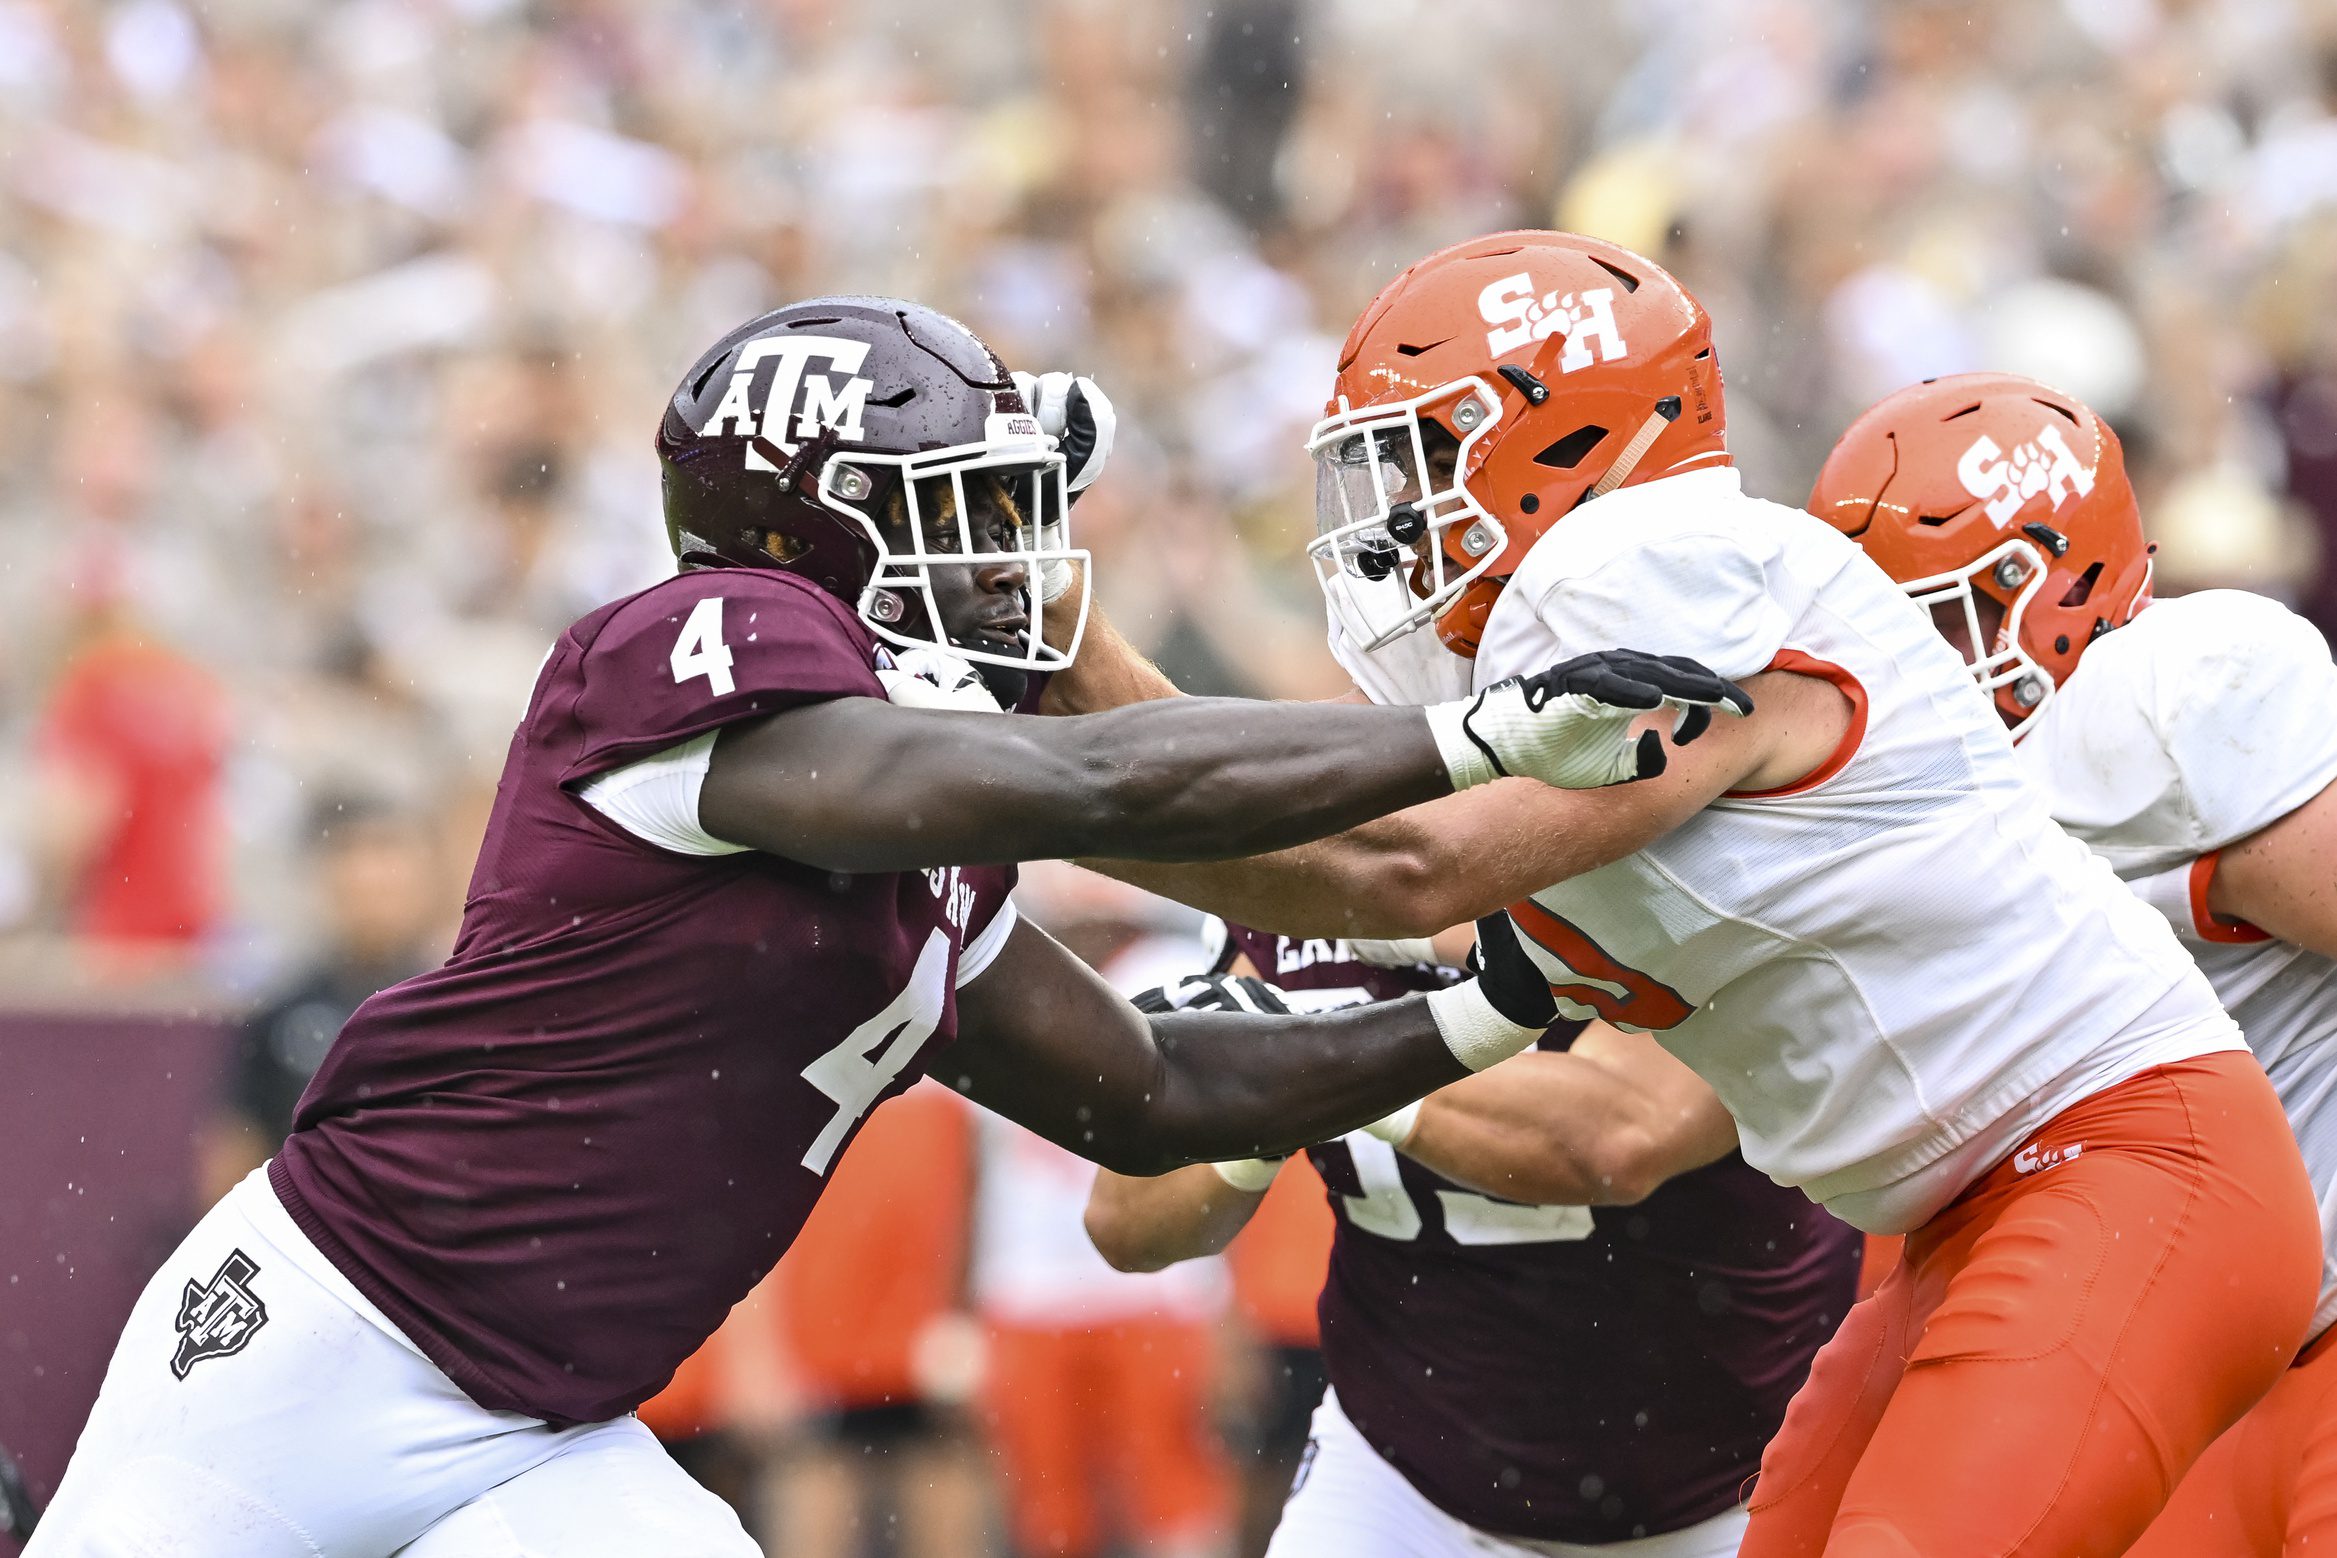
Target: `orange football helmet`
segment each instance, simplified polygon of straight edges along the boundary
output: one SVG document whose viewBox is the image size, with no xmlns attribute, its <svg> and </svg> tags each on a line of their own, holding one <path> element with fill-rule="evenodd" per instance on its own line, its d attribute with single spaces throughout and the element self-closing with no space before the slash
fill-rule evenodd
<svg viewBox="0 0 2337 1558">
<path fill-rule="evenodd" d="M 1854 539 L 1919 605 L 1959 607 L 1974 677 L 2018 735 L 2037 716 L 2094 638 L 2130 620 L 2150 599 L 2153 562 L 2115 432 L 2083 403 L 2035 381 L 2010 374 L 1976 373 L 1930 379 L 1886 398 L 1854 422 L 1829 455 L 1807 508 Z M 1982 596 L 2003 607 L 2002 621 L 1991 634 L 1979 608 Z"/>
<path fill-rule="evenodd" d="M 1432 621 L 1452 652 L 1473 657 L 1495 598 L 1538 538 L 1580 503 L 1619 488 L 1693 468 L 1728 464 L 1722 385 L 1705 309 L 1662 268 L 1603 240 L 1552 231 L 1510 231 L 1466 241 L 1418 261 L 1381 292 L 1358 319 L 1342 348 L 1333 395 L 1307 446 L 1318 463 L 1318 534 L 1308 549 L 1341 630 L 1363 650 L 1375 650 Z"/>
</svg>

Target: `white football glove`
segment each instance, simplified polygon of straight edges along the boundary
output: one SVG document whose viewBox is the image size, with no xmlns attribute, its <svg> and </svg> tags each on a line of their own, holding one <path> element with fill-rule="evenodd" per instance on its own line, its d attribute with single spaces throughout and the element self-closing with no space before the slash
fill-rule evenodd
<svg viewBox="0 0 2337 1558">
<path fill-rule="evenodd" d="M 1001 708 L 974 668 L 958 656 L 937 648 L 912 648 L 892 651 L 895 666 L 878 668 L 875 673 L 890 702 L 905 707 L 999 713 Z"/>
<path fill-rule="evenodd" d="M 1093 378 L 1060 371 L 1039 375 L 1015 372 L 1010 377 L 1044 433 L 1055 438 L 1066 461 L 1066 483 L 1071 494 L 1078 494 L 1095 481 L 1109 458 L 1116 430 L 1116 413 L 1108 398 Z M 1076 573 L 1070 561 L 1044 561 L 1040 567 L 1040 600 L 1049 603 L 1059 598 L 1070 588 Z M 1061 517 L 1041 525 L 1040 545 L 1059 550 L 1063 545 Z"/>
<path fill-rule="evenodd" d="M 1067 464 L 1067 483 L 1071 491 L 1080 492 L 1093 483 L 1108 461 L 1116 430 L 1116 415 L 1112 404 L 1093 378 L 1060 371 L 1036 375 L 1016 371 L 1010 377 L 1044 433 L 1057 439 Z"/>
<path fill-rule="evenodd" d="M 1709 728 L 1715 707 L 1738 717 L 1752 712 L 1752 699 L 1735 684 L 1687 658 L 1614 650 L 1585 655 L 1530 676 L 1502 681 L 1466 699 L 1428 706 L 1425 712 L 1456 791 L 1508 776 L 1530 777 L 1559 788 L 1587 789 L 1656 776 L 1668 763 L 1661 734 L 1649 729 L 1634 740 L 1629 727 L 1641 715 L 1666 705 L 1677 710 L 1672 739 L 1683 746 Z"/>
</svg>

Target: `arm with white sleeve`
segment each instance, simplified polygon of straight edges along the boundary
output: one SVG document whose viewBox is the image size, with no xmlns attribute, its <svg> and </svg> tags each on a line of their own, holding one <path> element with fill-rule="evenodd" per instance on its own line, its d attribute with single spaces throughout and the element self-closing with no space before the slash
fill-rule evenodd
<svg viewBox="0 0 2337 1558">
<path fill-rule="evenodd" d="M 2072 682 L 2084 715 L 2050 757 L 2057 769 L 2076 769 L 2083 757 L 2070 746 L 2136 752 L 2122 778 L 2142 771 L 2163 786 L 2129 831 L 2148 831 L 2174 846 L 2129 884 L 2187 935 L 2214 943 L 2271 938 L 2337 957 L 2337 670 L 2324 639 L 2310 623 L 2269 599 L 2234 591 L 2210 591 L 2157 604 L 2089 652 Z M 2058 771 L 2050 777 L 2063 795 L 2086 778 Z"/>
</svg>

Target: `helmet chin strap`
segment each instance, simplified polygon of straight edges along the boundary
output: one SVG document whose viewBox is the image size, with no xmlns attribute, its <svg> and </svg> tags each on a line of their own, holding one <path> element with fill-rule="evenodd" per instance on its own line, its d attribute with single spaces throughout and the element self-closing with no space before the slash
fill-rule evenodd
<svg viewBox="0 0 2337 1558">
<path fill-rule="evenodd" d="M 822 426 L 792 454 L 785 453 L 759 432 L 750 438 L 749 447 L 778 469 L 774 480 L 782 490 L 795 490 L 808 479 L 816 484 L 817 474 L 828 455 L 834 452 L 841 440 L 835 428 Z"/>
<path fill-rule="evenodd" d="M 1635 433 L 1603 475 L 1588 490 L 1581 501 L 1589 501 L 1615 490 L 1627 480 L 1655 440 L 1681 413 L 1682 403 L 1678 396 L 1666 396 L 1657 402 L 1652 413 Z"/>
</svg>

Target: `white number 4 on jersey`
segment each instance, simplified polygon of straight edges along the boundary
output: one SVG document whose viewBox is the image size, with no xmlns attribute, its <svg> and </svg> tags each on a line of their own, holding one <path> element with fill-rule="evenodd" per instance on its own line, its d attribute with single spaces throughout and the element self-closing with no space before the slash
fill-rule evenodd
<svg viewBox="0 0 2337 1558">
<path fill-rule="evenodd" d="M 732 652 L 723 641 L 723 597 L 707 597 L 700 600 L 692 610 L 671 653 L 670 664 L 677 685 L 694 676 L 706 676 L 714 695 L 728 695 L 735 690 Z"/>
<path fill-rule="evenodd" d="M 945 932 L 937 928 L 930 933 L 904 989 L 882 1010 L 853 1029 L 842 1041 L 803 1069 L 802 1078 L 839 1106 L 836 1113 L 812 1142 L 801 1160 L 802 1166 L 824 1177 L 848 1133 L 910 1062 L 940 1022 L 947 991 L 950 944 Z"/>
</svg>

